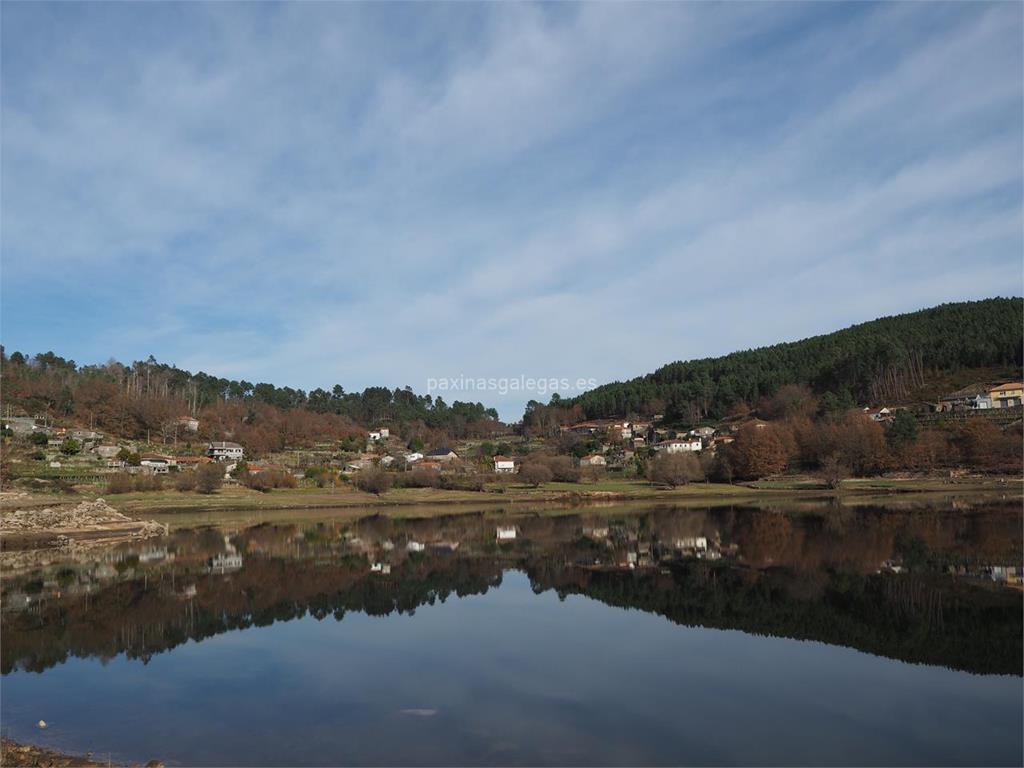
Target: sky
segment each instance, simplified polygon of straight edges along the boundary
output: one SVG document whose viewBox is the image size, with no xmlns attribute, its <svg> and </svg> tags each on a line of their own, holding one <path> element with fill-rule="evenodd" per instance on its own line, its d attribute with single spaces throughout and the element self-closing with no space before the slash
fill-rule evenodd
<svg viewBox="0 0 1024 768">
<path fill-rule="evenodd" d="M 435 391 L 444 378 L 566 379 L 570 387 L 630 378 L 665 364 L 815 335 L 879 317 L 951 301 L 1023 294 L 1024 5 L 1017 3 L 377 3 L 7 3 L 3 3 L 0 95 L 0 337 L 8 353 L 52 351 L 81 363 L 155 358 L 224 377 L 303 388 L 398 386 L 497 407 L 503 418 L 516 419 L 528 399 L 547 401 L 550 391 Z"/>
</svg>

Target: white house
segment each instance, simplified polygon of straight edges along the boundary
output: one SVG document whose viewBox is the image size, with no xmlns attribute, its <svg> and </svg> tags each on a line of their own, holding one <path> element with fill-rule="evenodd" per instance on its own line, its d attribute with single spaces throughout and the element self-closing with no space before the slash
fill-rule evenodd
<svg viewBox="0 0 1024 768">
<path fill-rule="evenodd" d="M 368 439 L 373 442 L 389 438 L 390 434 L 389 428 L 382 428 L 368 432 Z"/>
<path fill-rule="evenodd" d="M 997 406 L 989 390 L 983 385 L 975 384 L 952 393 L 941 398 L 938 407 L 938 411 L 958 411 L 964 409 L 989 409 Z"/>
<path fill-rule="evenodd" d="M 515 473 L 516 469 L 514 459 L 501 455 L 496 455 L 493 457 L 494 471 L 497 473 Z"/>
<path fill-rule="evenodd" d="M 141 457 L 140 462 L 140 466 L 144 468 L 149 472 L 153 474 L 167 474 L 172 466 L 176 466 L 176 462 L 173 457 L 161 455 L 146 455 Z"/>
<path fill-rule="evenodd" d="M 654 447 L 656 451 L 671 454 L 686 452 L 699 452 L 702 447 L 702 440 L 698 437 L 687 437 L 685 438 L 678 438 L 659 442 Z"/>
<path fill-rule="evenodd" d="M 448 447 L 439 447 L 426 454 L 426 458 L 437 461 L 441 461 L 444 462 L 453 460 L 458 458 L 457 454 Z"/>
<path fill-rule="evenodd" d="M 496 529 L 496 537 L 497 541 L 511 541 L 516 539 L 517 531 L 515 526 L 498 526 Z"/>
<path fill-rule="evenodd" d="M 607 463 L 605 457 L 599 454 L 591 454 L 580 458 L 580 467 L 606 467 Z"/>
<path fill-rule="evenodd" d="M 404 455 L 405 460 L 407 464 L 412 464 L 421 460 L 425 457 L 421 452 L 412 452 Z"/>
<path fill-rule="evenodd" d="M 244 457 L 244 449 L 240 444 L 233 442 L 218 441 L 209 443 L 207 449 L 207 456 L 216 460 L 242 460 Z"/>
<path fill-rule="evenodd" d="M 704 426 L 693 429 L 689 431 L 689 435 L 702 438 L 708 438 L 715 434 L 715 428 L 708 426 Z"/>
<path fill-rule="evenodd" d="M 425 546 L 423 543 L 412 540 L 407 542 L 407 551 L 412 552 L 422 552 L 425 550 Z"/>
</svg>

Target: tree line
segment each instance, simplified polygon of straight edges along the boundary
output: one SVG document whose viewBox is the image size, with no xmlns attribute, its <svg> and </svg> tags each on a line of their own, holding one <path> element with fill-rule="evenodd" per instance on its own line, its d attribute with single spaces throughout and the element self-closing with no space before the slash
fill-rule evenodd
<svg viewBox="0 0 1024 768">
<path fill-rule="evenodd" d="M 481 404 L 456 401 L 450 404 L 440 397 L 418 395 L 409 388 L 370 387 L 360 392 L 346 392 L 341 385 L 311 391 L 221 378 L 202 372 L 193 373 L 150 358 L 127 365 L 113 360 L 101 365 L 82 365 L 51 352 L 28 355 L 15 351 L 9 357 L 0 346 L 0 382 L 4 414 L 23 413 L 73 421 L 123 437 L 153 440 L 186 439 L 190 436 L 178 424 L 179 416 L 200 416 L 202 439 L 236 439 L 257 450 L 272 450 L 329 439 L 340 439 L 362 432 L 366 426 L 388 425 L 426 438 L 485 436 L 501 430 L 496 411 Z"/>
</svg>

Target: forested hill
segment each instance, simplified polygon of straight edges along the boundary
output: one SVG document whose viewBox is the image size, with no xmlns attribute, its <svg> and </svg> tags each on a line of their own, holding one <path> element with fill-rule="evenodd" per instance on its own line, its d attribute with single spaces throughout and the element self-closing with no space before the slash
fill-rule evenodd
<svg viewBox="0 0 1024 768">
<path fill-rule="evenodd" d="M 200 417 L 200 438 L 240 440 L 251 451 L 260 452 L 360 434 L 368 427 L 388 425 L 430 441 L 490 434 L 501 428 L 496 411 L 478 402 L 445 402 L 442 398 L 416 394 L 409 388 L 370 387 L 361 392 L 346 392 L 340 385 L 308 392 L 266 383 L 229 380 L 201 372 L 193 373 L 151 358 L 126 365 L 112 360 L 104 365 L 79 365 L 50 352 L 27 356 L 19 351 L 8 355 L 0 345 L 0 405 L 5 416 L 45 415 L 62 423 L 86 425 L 123 438 L 141 438 L 174 433 L 175 423 L 186 414 Z"/>
<path fill-rule="evenodd" d="M 930 309 L 878 319 L 825 335 L 707 359 L 671 363 L 650 374 L 627 381 L 606 384 L 559 404 L 580 407 L 588 418 L 664 412 L 667 419 L 693 421 L 724 416 L 740 402 L 752 405 L 787 384 L 804 384 L 819 394 L 832 393 L 842 402 L 858 403 L 902 400 L 935 372 L 987 366 L 1020 366 L 1022 361 L 1022 317 L 1024 302 L 1021 298 L 995 298 L 978 301 L 944 304 Z"/>
</svg>

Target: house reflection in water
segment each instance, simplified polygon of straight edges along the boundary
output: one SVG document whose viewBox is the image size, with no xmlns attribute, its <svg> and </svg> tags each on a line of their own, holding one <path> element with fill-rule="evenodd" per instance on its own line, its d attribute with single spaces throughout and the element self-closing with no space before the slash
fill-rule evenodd
<svg viewBox="0 0 1024 768">
<path fill-rule="evenodd" d="M 209 560 L 208 573 L 221 575 L 240 570 L 243 566 L 243 558 L 237 551 L 236 547 L 231 542 L 229 536 L 225 535 L 223 538 L 224 546 L 224 551 L 216 555 Z"/>
</svg>

